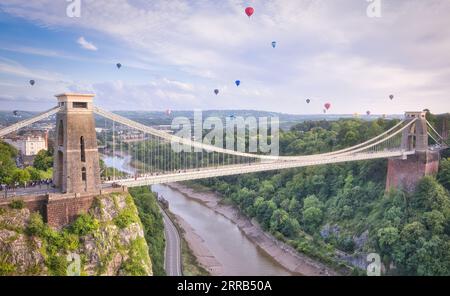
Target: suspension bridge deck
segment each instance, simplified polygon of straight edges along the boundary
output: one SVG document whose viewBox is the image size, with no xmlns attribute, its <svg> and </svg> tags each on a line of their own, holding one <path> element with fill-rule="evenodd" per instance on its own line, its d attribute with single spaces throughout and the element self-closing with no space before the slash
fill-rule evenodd
<svg viewBox="0 0 450 296">
<path fill-rule="evenodd" d="M 104 183 L 109 184 L 117 184 L 122 186 L 133 187 L 184 181 L 209 178 L 260 172 L 303 167 L 329 164 L 363 160 L 400 157 L 404 158 L 415 153 L 415 151 L 384 151 L 386 152 L 360 153 L 354 155 L 338 156 L 326 158 L 310 160 L 276 161 L 261 163 L 251 163 L 243 165 L 234 165 L 186 170 L 163 174 L 155 174 L 134 178 L 111 180 Z"/>
</svg>

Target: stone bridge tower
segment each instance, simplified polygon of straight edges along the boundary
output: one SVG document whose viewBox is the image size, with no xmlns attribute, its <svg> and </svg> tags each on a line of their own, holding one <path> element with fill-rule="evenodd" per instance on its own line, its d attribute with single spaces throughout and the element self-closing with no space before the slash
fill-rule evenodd
<svg viewBox="0 0 450 296">
<path fill-rule="evenodd" d="M 393 188 L 403 189 L 409 192 L 413 192 L 417 184 L 423 176 L 437 174 L 439 166 L 439 162 L 440 154 L 439 150 L 430 150 L 428 146 L 428 129 L 426 117 L 426 112 L 406 112 L 405 119 L 407 123 L 415 119 L 417 120 L 408 128 L 403 131 L 402 138 L 402 144 L 401 146 L 404 151 L 415 151 L 415 155 L 410 155 L 405 159 L 392 158 L 388 160 L 388 170 L 386 184 L 386 190 Z"/>
<path fill-rule="evenodd" d="M 99 159 L 93 111 L 93 99 L 94 95 L 88 94 L 74 94 L 66 93 L 57 96 L 58 104 L 61 108 L 56 117 L 56 132 L 54 162 L 53 181 L 56 187 L 60 189 L 62 193 L 72 193 L 97 192 L 101 189 Z"/>
</svg>

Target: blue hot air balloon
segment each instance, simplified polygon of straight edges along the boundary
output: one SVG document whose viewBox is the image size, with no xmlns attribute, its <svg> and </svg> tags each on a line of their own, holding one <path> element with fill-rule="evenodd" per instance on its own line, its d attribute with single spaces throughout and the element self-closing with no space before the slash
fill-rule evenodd
<svg viewBox="0 0 450 296">
<path fill-rule="evenodd" d="M 239 86 L 241 82 L 239 81 L 241 80 L 236 80 L 235 82 L 236 86 Z"/>
<path fill-rule="evenodd" d="M 219 90 L 217 89 L 215 89 L 214 92 L 217 96 L 219 92 Z"/>
<path fill-rule="evenodd" d="M 277 44 L 277 42 L 275 41 L 272 42 L 272 47 L 275 48 Z"/>
<path fill-rule="evenodd" d="M 116 66 L 119 70 L 122 66 L 121 63 L 117 63 Z"/>
<path fill-rule="evenodd" d="M 29 82 L 31 86 L 34 86 L 35 82 L 35 80 L 30 80 Z"/>
</svg>

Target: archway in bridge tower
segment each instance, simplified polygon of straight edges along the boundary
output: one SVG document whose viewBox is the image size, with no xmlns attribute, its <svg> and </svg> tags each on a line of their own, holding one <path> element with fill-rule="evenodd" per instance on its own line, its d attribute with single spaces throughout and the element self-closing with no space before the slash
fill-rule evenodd
<svg viewBox="0 0 450 296">
<path fill-rule="evenodd" d="M 87 191 L 87 176 L 86 169 L 84 166 L 81 171 L 83 186 L 84 184 L 84 191 Z"/>
<path fill-rule="evenodd" d="M 58 146 L 63 146 L 64 144 L 64 129 L 63 120 L 60 120 L 58 128 Z"/>
<path fill-rule="evenodd" d="M 411 151 L 415 149 L 416 147 L 416 124 L 414 123 L 409 129 L 408 142 L 407 147 L 407 151 Z"/>
<path fill-rule="evenodd" d="M 63 177 L 63 166 L 64 156 L 62 151 L 58 151 L 57 156 L 57 160 L 56 158 L 57 164 L 55 168 L 57 170 L 54 174 L 54 185 L 58 188 L 62 189 Z"/>
</svg>

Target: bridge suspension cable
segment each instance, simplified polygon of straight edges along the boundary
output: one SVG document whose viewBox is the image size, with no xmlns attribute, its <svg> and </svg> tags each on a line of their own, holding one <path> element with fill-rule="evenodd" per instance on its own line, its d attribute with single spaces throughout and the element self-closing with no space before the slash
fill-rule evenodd
<svg viewBox="0 0 450 296">
<path fill-rule="evenodd" d="M 334 157 L 338 156 L 342 154 L 345 155 L 358 152 L 386 141 L 400 132 L 406 127 L 403 127 L 387 138 L 385 136 L 391 133 L 403 125 L 406 121 L 401 121 L 392 128 L 373 138 L 365 142 L 341 150 L 320 154 L 296 156 L 278 156 L 254 154 L 236 151 L 194 141 L 190 139 L 186 139 L 152 128 L 118 115 L 108 111 L 103 110 L 97 107 L 94 107 L 94 112 L 101 116 L 135 129 L 152 135 L 173 143 L 173 142 L 182 144 L 190 147 L 208 151 L 214 153 L 224 154 L 237 157 L 243 157 L 257 159 L 264 161 L 286 161 L 305 160 Z M 407 126 L 412 125 L 411 120 Z"/>
<path fill-rule="evenodd" d="M 33 117 L 16 123 L 12 125 L 0 130 L 0 137 L 2 137 L 8 134 L 13 132 L 30 125 L 34 123 L 49 117 L 55 114 L 60 110 L 60 106 L 58 106 L 51 109 L 37 115 Z"/>
<path fill-rule="evenodd" d="M 428 124 L 429 128 L 435 133 L 433 134 L 439 138 L 441 142 L 438 141 L 431 133 L 432 132 L 428 132 L 428 134 L 436 143 L 436 144 L 440 145 L 444 145 L 448 146 L 449 144 L 436 130 L 430 123 L 431 122 L 427 121 L 427 126 Z"/>
</svg>

